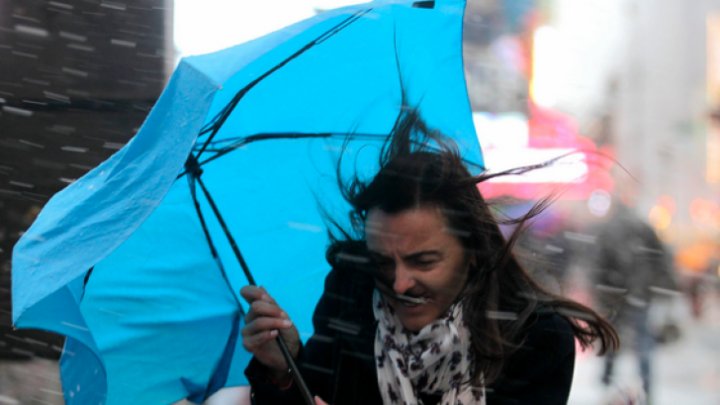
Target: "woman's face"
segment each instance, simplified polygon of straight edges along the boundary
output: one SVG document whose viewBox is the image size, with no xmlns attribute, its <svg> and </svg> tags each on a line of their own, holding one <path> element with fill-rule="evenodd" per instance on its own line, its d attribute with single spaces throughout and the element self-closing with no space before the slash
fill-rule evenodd
<svg viewBox="0 0 720 405">
<path fill-rule="evenodd" d="M 392 287 L 395 293 L 428 300 L 423 304 L 410 304 L 386 295 L 387 301 L 394 310 L 405 328 L 412 331 L 417 331 L 445 314 L 449 307 L 455 300 L 467 281 L 468 266 L 464 249 L 459 239 L 451 233 L 439 208 L 435 206 L 424 206 L 389 215 L 378 208 L 370 209 L 366 222 L 366 241 L 371 256 L 378 266 L 380 287 L 384 284 Z"/>
</svg>

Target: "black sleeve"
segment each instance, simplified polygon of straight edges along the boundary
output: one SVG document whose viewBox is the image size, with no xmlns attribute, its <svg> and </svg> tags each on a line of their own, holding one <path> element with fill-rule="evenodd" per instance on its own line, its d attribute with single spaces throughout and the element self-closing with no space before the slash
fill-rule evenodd
<svg viewBox="0 0 720 405">
<path fill-rule="evenodd" d="M 304 404 L 302 397 L 294 383 L 290 388 L 283 390 L 274 385 L 267 376 L 267 368 L 253 357 L 245 370 L 245 374 L 251 386 L 251 400 L 252 404 Z M 300 354 L 304 350 L 301 348 Z"/>
<path fill-rule="evenodd" d="M 328 260 L 334 269 L 326 277 L 324 291 L 315 309 L 313 316 L 314 334 L 300 350 L 297 361 L 302 375 L 313 395 L 318 395 L 326 401 L 332 401 L 334 397 L 338 352 L 337 338 L 341 335 L 345 338 L 365 332 L 363 326 L 368 320 L 368 316 L 372 317 L 371 307 L 368 301 L 373 287 L 372 279 L 369 275 L 363 258 L 364 245 L 347 244 L 342 246 L 342 252 L 336 251 Z M 253 358 L 245 372 L 252 387 L 253 404 L 304 404 L 299 391 L 294 385 L 286 390 L 281 390 L 272 384 L 269 380 L 264 366 Z"/>
<path fill-rule="evenodd" d="M 676 273 L 674 268 L 672 256 L 668 249 L 658 237 L 654 230 L 648 225 L 643 222 L 642 237 L 644 246 L 641 252 L 643 264 L 647 268 L 645 269 L 648 278 L 645 284 L 649 287 L 657 287 L 668 290 L 678 290 L 678 284 L 675 278 Z"/>
<path fill-rule="evenodd" d="M 326 289 L 316 307 L 313 317 L 314 334 L 300 349 L 296 360 L 302 376 L 313 395 L 318 395 L 322 398 L 329 398 L 330 392 L 329 383 L 332 379 L 332 371 L 333 338 L 325 320 L 328 309 L 333 307 L 328 305 L 328 301 L 332 301 L 332 293 L 328 294 L 328 284 L 334 284 L 335 274 L 332 270 L 326 279 Z M 252 389 L 253 404 L 304 404 L 301 394 L 294 383 L 289 389 L 282 390 L 273 384 L 267 376 L 267 368 L 253 357 L 245 372 Z"/>
<path fill-rule="evenodd" d="M 538 314 L 533 324 L 528 327 L 526 337 L 522 347 L 507 360 L 503 373 L 495 383 L 487 388 L 487 405 L 533 404 L 538 405 L 550 405 L 563 404 L 567 402 L 571 386 L 574 368 L 575 350 L 574 336 L 569 321 L 556 313 Z"/>
</svg>

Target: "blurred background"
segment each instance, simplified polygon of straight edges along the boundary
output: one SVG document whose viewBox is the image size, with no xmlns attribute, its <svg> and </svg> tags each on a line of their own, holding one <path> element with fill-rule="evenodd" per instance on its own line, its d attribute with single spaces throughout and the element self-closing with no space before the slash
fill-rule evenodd
<svg viewBox="0 0 720 405">
<path fill-rule="evenodd" d="M 528 268 L 549 288 L 587 303 L 612 319 L 622 336 L 623 349 L 609 360 L 588 352 L 579 354 L 570 404 L 684 403 L 720 404 L 720 0 L 470 0 L 466 14 L 464 45 L 466 76 L 476 127 L 489 170 L 497 171 L 563 156 L 552 167 L 482 185 L 484 195 L 495 198 L 504 215 L 520 215 L 539 199 L 552 194 L 558 199 L 530 227 L 515 249 Z M 56 362 L 63 345 L 62 337 L 11 328 L 10 265 L 12 247 L 50 197 L 122 147 L 137 131 L 180 57 L 215 51 L 259 36 L 327 9 L 357 1 L 286 0 L 241 1 L 221 0 L 82 0 L 76 1 L 0 0 L 0 404 L 63 404 Z"/>
</svg>

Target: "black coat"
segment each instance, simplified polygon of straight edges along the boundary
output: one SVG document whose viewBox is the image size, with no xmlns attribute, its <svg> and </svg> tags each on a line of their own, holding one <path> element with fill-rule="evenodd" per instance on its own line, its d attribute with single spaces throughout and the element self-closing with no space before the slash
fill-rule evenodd
<svg viewBox="0 0 720 405">
<path fill-rule="evenodd" d="M 374 357 L 374 340 L 376 324 L 372 311 L 372 293 L 374 286 L 372 278 L 360 272 L 336 268 L 327 275 L 324 293 L 317 306 L 313 318 L 315 333 L 301 350 L 298 357 L 301 372 L 313 394 L 334 405 L 359 404 L 383 404 L 379 392 Z M 565 404 L 570 390 L 574 366 L 575 348 L 573 335 L 569 322 L 555 312 L 538 312 L 526 323 L 523 346 L 507 360 L 503 373 L 497 382 L 487 387 L 487 405 L 504 404 Z M 304 404 L 295 386 L 281 392 L 265 376 L 264 367 L 253 358 L 245 373 L 252 386 L 253 404 Z M 422 398 L 425 405 L 437 403 L 440 398 Z"/>
</svg>

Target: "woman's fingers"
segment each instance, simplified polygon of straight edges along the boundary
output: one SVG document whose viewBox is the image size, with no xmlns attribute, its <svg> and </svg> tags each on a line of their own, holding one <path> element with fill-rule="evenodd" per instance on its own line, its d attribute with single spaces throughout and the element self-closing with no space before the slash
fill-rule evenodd
<svg viewBox="0 0 720 405">
<path fill-rule="evenodd" d="M 245 286 L 240 291 L 241 296 L 249 303 L 249 309 L 245 317 L 245 324 L 241 330 L 243 347 L 254 355 L 256 359 L 270 369 L 282 372 L 287 371 L 287 364 L 277 344 L 270 342 L 276 339 L 281 332 L 293 356 L 297 356 L 299 345 L 299 336 L 288 316 L 269 295 L 263 287 Z"/>
<path fill-rule="evenodd" d="M 247 285 L 241 288 L 240 293 L 243 298 L 249 303 L 262 299 L 264 295 L 268 295 L 266 291 L 260 287 Z"/>
<path fill-rule="evenodd" d="M 250 304 L 250 308 L 245 317 L 246 324 L 250 322 L 259 317 L 271 317 L 288 319 L 288 316 L 267 293 L 262 287 L 246 286 L 241 289 L 241 294 L 246 301 Z"/>
<path fill-rule="evenodd" d="M 282 319 L 261 317 L 245 325 L 245 326 L 241 331 L 243 338 L 243 344 L 247 350 L 254 353 L 256 350 L 261 348 L 261 346 L 277 337 L 281 330 L 292 330 L 293 326 L 291 321 L 288 319 Z"/>
<path fill-rule="evenodd" d="M 315 402 L 316 405 L 329 405 L 324 401 L 318 396 L 315 396 L 314 398 Z"/>
<path fill-rule="evenodd" d="M 253 353 L 263 345 L 277 336 L 280 330 L 292 328 L 292 323 L 289 319 L 277 317 L 260 316 L 254 318 L 245 324 L 241 331 L 243 338 L 243 344 L 246 349 Z M 268 312 L 275 312 L 271 309 L 267 309 Z M 262 306 L 271 304 L 264 303 Z M 252 304 L 257 304 L 257 301 Z"/>
<path fill-rule="evenodd" d="M 243 298 L 249 303 L 251 303 L 258 300 L 262 300 L 274 304 L 276 304 L 275 300 L 268 294 L 264 287 L 252 286 L 247 285 L 240 289 L 240 293 Z"/>
<path fill-rule="evenodd" d="M 242 336 L 250 336 L 262 333 L 268 331 L 283 329 L 288 329 L 292 327 L 292 322 L 288 319 L 265 317 L 259 317 L 246 324 L 242 331 Z"/>
<path fill-rule="evenodd" d="M 243 347 L 250 352 L 253 353 L 257 350 L 263 345 L 272 340 L 276 338 L 278 334 L 278 330 L 276 329 L 274 330 L 269 330 L 259 333 L 252 335 L 245 335 L 243 332 Z"/>
<path fill-rule="evenodd" d="M 254 301 L 250 306 L 249 310 L 245 317 L 246 323 L 249 323 L 256 319 L 260 317 L 266 317 L 282 319 L 288 319 L 287 314 L 280 308 L 276 305 L 263 301 Z"/>
</svg>

